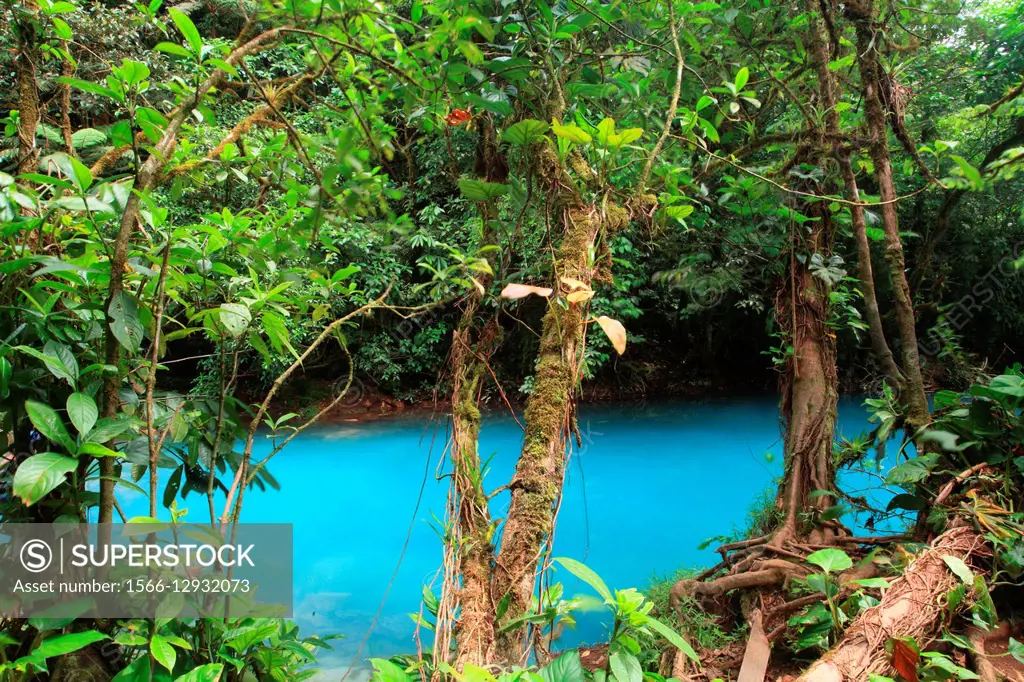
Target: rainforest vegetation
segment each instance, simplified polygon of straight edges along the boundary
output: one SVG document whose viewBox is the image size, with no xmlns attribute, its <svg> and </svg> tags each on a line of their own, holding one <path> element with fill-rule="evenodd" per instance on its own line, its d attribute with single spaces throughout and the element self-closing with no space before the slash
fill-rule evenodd
<svg viewBox="0 0 1024 682">
<path fill-rule="evenodd" d="M 275 486 L 274 461 L 306 427 L 344 417 L 425 407 L 447 419 L 444 479 L 450 488 L 437 556 L 443 579 L 425 592 L 418 637 L 406 656 L 371 661 L 379 681 L 539 682 L 798 679 L 803 682 L 1017 679 L 1024 657 L 1018 626 L 1024 590 L 1024 275 L 1024 5 L 1018 0 L 556 0 L 409 1 L 329 0 L 4 0 L 0 18 L 4 137 L 0 141 L 0 404 L 3 462 L 0 518 L 8 522 L 105 524 L 125 520 L 119 497 L 127 490 L 144 493 L 153 519 L 187 521 L 225 530 L 245 520 L 245 500 Z M 610 588 L 577 557 L 554 557 L 551 545 L 581 402 L 747 393 L 777 394 L 785 473 L 747 533 L 721 541 L 718 564 L 641 591 Z M 299 680 L 316 675 L 316 656 L 331 643 L 281 619 L 92 619 L 0 618 L 0 680 Z M 522 425 L 521 451 L 511 480 L 491 479 L 478 436 L 488 409 L 515 412 Z M 591 602 L 562 588 L 572 576 L 588 584 L 613 623 L 605 641 L 563 651 L 553 635 Z M 837 485 L 837 471 L 877 465 L 899 494 L 882 510 Z M 837 403 L 842 394 L 866 399 L 874 430 L 858 440 L 836 439 Z M 852 509 L 899 530 L 871 535 L 846 523 Z M 510 495 L 507 510 L 490 503 L 498 490 Z M 715 458 L 679 443 L 679 456 Z M 653 523 L 634 505 L 635 524 Z"/>
</svg>

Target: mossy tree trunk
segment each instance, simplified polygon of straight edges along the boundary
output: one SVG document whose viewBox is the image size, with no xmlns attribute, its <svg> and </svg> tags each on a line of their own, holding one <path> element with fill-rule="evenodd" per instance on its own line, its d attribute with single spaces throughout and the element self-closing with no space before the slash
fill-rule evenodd
<svg viewBox="0 0 1024 682">
<path fill-rule="evenodd" d="M 479 402 L 488 362 L 501 340 L 501 329 L 495 314 L 482 321 L 483 291 L 473 290 L 468 296 L 458 328 L 453 332 L 450 362 L 452 377 L 452 433 L 450 455 L 452 466 L 452 488 L 449 510 L 451 533 L 449 540 L 450 561 L 446 561 L 445 588 L 449 594 L 442 594 L 442 603 L 451 602 L 439 617 L 435 647 L 439 656 L 446 656 L 450 648 L 450 630 L 442 620 L 450 613 L 458 613 L 455 629 L 455 668 L 461 670 L 468 664 L 483 667 L 494 658 L 496 608 L 491 596 L 493 568 L 492 521 L 483 484 L 484 471 L 479 453 L 481 418 Z M 497 167 L 498 150 L 493 124 L 487 116 L 478 119 L 480 135 L 478 164 L 488 180 L 487 169 Z M 493 246 L 497 240 L 492 221 L 499 219 L 494 202 L 481 202 L 481 246 Z M 485 291 L 490 286 L 493 276 L 481 275 L 478 280 Z M 496 266 L 496 259 L 488 257 L 492 269 Z"/>
<path fill-rule="evenodd" d="M 861 85 L 870 142 L 870 151 L 881 202 L 880 207 L 885 237 L 885 250 L 891 284 L 900 343 L 902 371 L 905 378 L 901 399 L 908 408 L 907 420 L 908 432 L 916 432 L 929 423 L 929 414 L 918 350 L 915 313 L 908 280 L 896 209 L 896 197 L 888 144 L 888 119 L 882 97 L 882 78 L 889 78 L 879 62 L 878 49 L 881 38 L 874 25 L 875 8 L 874 0 L 856 0 L 845 5 L 847 15 L 854 24 L 856 36 L 856 56 L 861 78 Z M 896 107 L 896 102 L 890 102 L 889 107 Z"/>
<path fill-rule="evenodd" d="M 507 599 L 506 621 L 527 613 L 536 590 L 538 567 L 553 530 L 556 506 L 562 491 L 569 434 L 573 427 L 575 402 L 578 390 L 589 307 L 589 302 L 560 304 L 553 296 L 542 324 L 533 387 L 525 409 L 524 442 L 509 489 L 512 494 L 494 570 L 492 597 L 495 604 Z M 600 272 L 593 255 L 601 239 L 605 240 L 628 223 L 628 211 L 605 198 L 586 202 L 577 186 L 578 182 L 597 194 L 596 175 L 581 155 L 572 152 L 563 166 L 550 146 L 537 143 L 534 156 L 535 176 L 541 179 L 547 194 L 547 220 L 561 228 L 561 239 L 553 259 L 553 290 L 562 298 L 570 290 L 563 278 L 575 280 L 589 287 Z M 507 664 L 522 664 L 526 649 L 526 633 L 520 628 L 498 635 L 496 658 Z M 560 91 L 549 106 L 549 118 L 560 118 L 565 108 Z"/>
</svg>

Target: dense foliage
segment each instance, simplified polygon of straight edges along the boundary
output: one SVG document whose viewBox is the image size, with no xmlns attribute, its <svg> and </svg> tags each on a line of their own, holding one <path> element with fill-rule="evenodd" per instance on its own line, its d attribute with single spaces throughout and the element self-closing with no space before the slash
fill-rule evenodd
<svg viewBox="0 0 1024 682">
<path fill-rule="evenodd" d="M 200 500 L 185 519 L 226 531 L 242 519 L 245 496 L 275 486 L 272 457 L 324 415 L 433 400 L 451 406 L 450 506 L 442 527 L 444 585 L 426 600 L 435 647 L 410 660 L 374 661 L 377 679 L 400 682 L 417 678 L 637 681 L 681 675 L 700 652 L 727 648 L 744 639 L 704 612 L 743 589 L 777 587 L 796 608 L 770 611 L 789 652 L 825 651 L 877 607 L 908 563 L 889 559 L 881 575 L 841 578 L 873 543 L 853 543 L 840 518 L 852 511 L 906 518 L 912 539 L 926 543 L 971 523 L 990 548 L 987 562 L 946 563 L 966 584 L 941 618 L 996 626 L 996 607 L 987 584 L 1016 585 L 1024 573 L 1019 507 L 1024 436 L 1019 342 L 1024 338 L 1024 184 L 1024 5 L 1018 1 L 789 3 L 755 0 L 641 2 L 521 1 L 375 3 L 343 0 L 136 3 L 5 0 L 0 74 L 7 112 L 0 150 L 0 403 L 5 522 L 109 523 L 118 518 L 124 488 L 147 494 L 151 518 L 182 521 L 182 499 Z M 779 388 L 787 474 L 755 528 L 723 545 L 721 566 L 650 593 L 610 589 L 583 565 L 565 558 L 558 565 L 592 586 L 614 621 L 601 663 L 584 667 L 577 652 L 551 652 L 553 633 L 585 605 L 536 575 L 551 568 L 550 545 L 578 400 Z M 289 622 L 269 619 L 88 621 L 7 618 L 0 625 L 2 679 L 68 679 L 87 665 L 105 680 L 303 679 L 326 639 L 301 636 Z M 485 462 L 477 451 L 481 404 L 524 409 L 524 442 L 506 515 L 492 518 Z M 971 678 L 960 657 L 929 650 L 932 624 L 889 638 L 889 661 L 908 680 L 906 647 L 925 679 Z M 837 488 L 834 471 L 887 455 L 888 484 L 904 488 L 887 510 L 874 510 Z M 856 443 L 834 444 L 836 397 L 841 391 L 868 392 L 877 430 Z M 274 449 L 254 460 L 254 443 L 268 434 Z M 953 648 L 967 640 L 946 630 Z"/>
</svg>

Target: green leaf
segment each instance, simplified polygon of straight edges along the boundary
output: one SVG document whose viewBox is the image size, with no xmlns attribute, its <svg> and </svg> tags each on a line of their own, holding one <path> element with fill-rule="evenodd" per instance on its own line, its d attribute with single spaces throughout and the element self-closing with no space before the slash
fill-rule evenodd
<svg viewBox="0 0 1024 682">
<path fill-rule="evenodd" d="M 879 589 L 888 587 L 889 583 L 887 579 L 879 577 L 874 578 L 866 578 L 849 581 L 844 584 L 850 584 L 868 588 L 875 588 Z"/>
<path fill-rule="evenodd" d="M 610 590 L 600 577 L 592 570 L 583 564 L 570 558 L 556 558 L 554 561 L 560 564 L 572 574 L 590 586 L 609 604 L 614 603 L 614 599 Z"/>
<path fill-rule="evenodd" d="M 75 440 L 71 437 L 57 412 L 47 405 L 31 400 L 25 402 L 25 409 L 34 427 L 51 442 L 61 445 L 69 453 L 77 451 Z"/>
<path fill-rule="evenodd" d="M 663 623 L 652 617 L 648 616 L 646 625 L 657 632 L 677 648 L 693 661 L 699 664 L 699 658 L 695 650 L 677 633 L 671 628 Z"/>
<path fill-rule="evenodd" d="M 203 44 L 202 39 L 198 30 L 190 18 L 185 14 L 179 10 L 172 8 L 169 13 L 173 21 L 191 47 L 193 54 L 197 57 L 201 55 Z"/>
<path fill-rule="evenodd" d="M 294 350 L 290 343 L 290 338 L 286 324 L 283 318 L 275 313 L 266 310 L 261 317 L 263 328 L 276 352 L 281 354 L 286 349 L 295 354 Z"/>
<path fill-rule="evenodd" d="M 974 582 L 974 576 L 972 572 L 962 559 L 949 555 L 941 557 L 952 572 L 963 581 L 964 585 L 972 585 Z"/>
<path fill-rule="evenodd" d="M 85 192 L 93 184 L 93 177 L 89 168 L 75 157 L 71 155 L 70 162 L 76 183 L 81 192 Z"/>
<path fill-rule="evenodd" d="M 584 682 L 585 674 L 579 656 L 578 650 L 572 649 L 564 653 L 537 672 L 545 682 Z"/>
<path fill-rule="evenodd" d="M 698 101 L 695 108 L 695 111 L 699 112 L 703 109 L 709 106 L 715 102 L 715 99 L 707 95 L 703 95 Z"/>
<path fill-rule="evenodd" d="M 747 67 L 743 67 L 737 72 L 734 83 L 737 91 L 743 90 L 749 79 L 749 71 Z"/>
<path fill-rule="evenodd" d="M 1024 663 L 1024 645 L 1011 636 L 1008 641 L 1008 652 L 1019 662 Z"/>
<path fill-rule="evenodd" d="M 107 311 L 111 320 L 110 327 L 115 337 L 121 345 L 133 353 L 138 353 L 143 337 L 143 328 L 138 316 L 138 307 L 131 295 L 124 291 L 120 291 L 112 298 Z"/>
<path fill-rule="evenodd" d="M 118 452 L 98 443 L 86 442 L 79 446 L 77 456 L 108 457 L 121 457 L 122 453 Z"/>
<path fill-rule="evenodd" d="M 586 132 L 574 123 L 567 126 L 556 124 L 552 124 L 551 129 L 557 137 L 579 144 L 585 144 L 592 141 L 591 135 Z"/>
<path fill-rule="evenodd" d="M 121 97 L 111 89 L 93 82 L 87 81 L 81 79 L 61 77 L 57 79 L 60 82 L 71 86 L 80 90 L 112 99 L 116 101 L 120 101 Z"/>
<path fill-rule="evenodd" d="M 172 671 L 174 667 L 176 659 L 176 652 L 172 645 L 165 640 L 160 634 L 154 634 L 150 642 L 150 651 L 156 661 L 165 667 L 168 671 Z"/>
<path fill-rule="evenodd" d="M 12 366 L 9 360 L 5 357 L 0 357 L 0 400 L 5 399 L 10 395 L 10 382 L 12 375 Z"/>
<path fill-rule="evenodd" d="M 631 653 L 620 651 L 616 651 L 610 655 L 609 663 L 611 670 L 615 677 L 617 682 L 643 682 L 643 671 L 637 658 Z"/>
<path fill-rule="evenodd" d="M 47 452 L 32 456 L 22 462 L 15 473 L 13 485 L 14 494 L 21 498 L 26 506 L 32 506 L 65 481 L 65 475 L 76 469 L 77 465 L 76 460 L 57 453 Z"/>
<path fill-rule="evenodd" d="M 104 418 L 99 420 L 93 429 L 89 433 L 87 440 L 93 443 L 105 443 L 118 437 L 130 430 L 131 424 L 126 418 Z"/>
<path fill-rule="evenodd" d="M 979 171 L 969 163 L 962 157 L 957 155 L 951 155 L 951 158 L 956 162 L 965 178 L 967 178 L 975 189 L 982 189 L 985 184 Z"/>
<path fill-rule="evenodd" d="M 525 119 L 514 124 L 505 130 L 502 136 L 502 141 L 511 144 L 526 145 L 541 139 L 551 126 L 541 121 L 532 119 Z"/>
<path fill-rule="evenodd" d="M 433 593 L 427 585 L 422 585 L 422 596 L 425 607 L 430 614 L 436 616 L 440 605 L 438 598 Z"/>
<path fill-rule="evenodd" d="M 130 664 L 116 675 L 110 682 L 150 682 L 158 678 L 150 675 L 150 658 L 147 654 L 138 657 Z"/>
<path fill-rule="evenodd" d="M 912 511 L 921 511 L 927 508 L 928 501 L 918 496 L 905 493 L 894 496 L 887 506 L 887 511 L 891 511 L 895 509 L 902 509 Z"/>
<path fill-rule="evenodd" d="M 190 51 L 181 45 L 175 43 L 165 42 L 161 42 L 156 45 L 154 49 L 161 52 L 183 57 L 187 59 L 193 59 L 196 57 Z"/>
<path fill-rule="evenodd" d="M 243 304 L 233 303 L 221 303 L 219 318 L 221 323 L 232 337 L 237 338 L 246 330 L 251 320 L 251 314 L 249 308 Z"/>
<path fill-rule="evenodd" d="M 507 185 L 500 183 L 495 183 L 469 179 L 460 179 L 458 183 L 459 188 L 464 197 L 473 201 L 488 201 L 504 195 L 508 189 Z"/>
<path fill-rule="evenodd" d="M 24 659 L 34 659 L 40 661 L 74 652 L 96 642 L 109 639 L 108 636 L 94 630 L 54 636 L 45 640 Z"/>
<path fill-rule="evenodd" d="M 43 354 L 50 361 L 45 361 L 50 372 L 55 376 L 66 381 L 74 388 L 79 374 L 79 367 L 73 352 L 68 346 L 51 340 L 44 345 Z"/>
<path fill-rule="evenodd" d="M 669 217 L 682 220 L 689 216 L 694 212 L 694 208 L 692 205 L 684 204 L 674 205 L 665 208 L 665 212 Z"/>
<path fill-rule="evenodd" d="M 843 551 L 835 548 L 829 548 L 815 551 L 806 558 L 808 562 L 817 566 L 827 573 L 831 573 L 848 569 L 852 567 L 853 563 L 849 556 Z"/>
<path fill-rule="evenodd" d="M 373 677 L 374 682 L 412 682 L 413 678 L 398 665 L 388 660 L 373 657 L 370 661 L 373 667 L 378 672 Z"/>
<path fill-rule="evenodd" d="M 922 481 L 930 474 L 931 468 L 936 465 L 938 458 L 937 454 L 927 454 L 918 456 L 890 470 L 886 476 L 886 485 L 906 485 Z"/>
<path fill-rule="evenodd" d="M 93 398 L 86 394 L 77 392 L 70 395 L 67 400 L 67 409 L 70 420 L 78 430 L 79 434 L 84 438 L 89 432 L 95 424 L 98 417 L 98 408 Z"/>
<path fill-rule="evenodd" d="M 224 665 L 220 663 L 212 663 L 199 666 L 187 673 L 176 678 L 174 682 L 219 682 L 223 673 Z"/>
</svg>

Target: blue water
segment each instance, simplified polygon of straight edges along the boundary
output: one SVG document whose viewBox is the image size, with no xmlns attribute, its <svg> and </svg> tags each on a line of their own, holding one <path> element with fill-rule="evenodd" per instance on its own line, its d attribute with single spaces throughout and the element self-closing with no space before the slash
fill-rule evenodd
<svg viewBox="0 0 1024 682">
<path fill-rule="evenodd" d="M 408 546 L 380 618 L 362 654 L 362 659 L 415 651 L 411 613 L 419 609 L 422 584 L 435 581 L 442 547 L 434 529 L 444 514 L 448 480 L 436 478 L 446 439 L 445 425 L 423 418 L 325 426 L 305 431 L 271 461 L 270 468 L 282 490 L 247 493 L 242 521 L 294 523 L 295 619 L 304 632 L 341 633 L 347 637 L 320 661 L 335 679 L 353 657 L 378 608 L 408 538 Z M 583 406 L 578 420 L 584 445 L 573 452 L 556 531 L 554 554 L 584 561 L 613 588 L 643 587 L 653 575 L 716 562 L 713 546 L 699 551 L 701 541 L 745 526 L 748 506 L 774 485 L 783 468 L 777 400 L 767 397 L 653 404 L 642 407 Z M 496 414 L 485 417 L 480 454 L 493 456 L 487 481 L 489 490 L 509 481 L 521 443 L 521 430 L 511 416 Z M 869 428 L 861 402 L 850 399 L 840 403 L 840 434 L 852 437 Z M 185 520 L 206 521 L 205 498 L 190 496 L 184 504 L 192 509 Z M 578 640 L 598 640 L 602 625 L 593 621 L 568 637 Z M 844 484 L 857 490 L 877 484 L 868 474 L 846 474 Z M 122 499 L 128 516 L 147 515 L 145 499 Z M 501 518 L 507 509 L 509 495 L 502 493 L 493 500 L 493 514 Z M 874 490 L 871 496 L 884 508 L 889 492 Z M 578 588 L 571 576 L 563 577 L 570 595 Z M 256 445 L 256 457 L 270 449 L 266 440 Z"/>
</svg>

